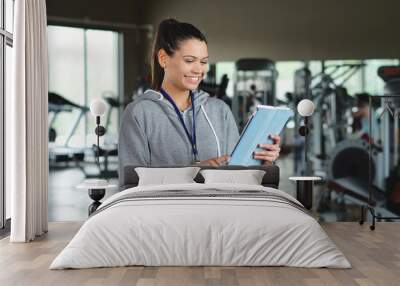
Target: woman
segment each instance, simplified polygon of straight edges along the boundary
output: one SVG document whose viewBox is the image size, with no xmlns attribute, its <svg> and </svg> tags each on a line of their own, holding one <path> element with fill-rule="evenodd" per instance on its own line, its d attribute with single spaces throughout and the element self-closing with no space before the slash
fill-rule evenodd
<svg viewBox="0 0 400 286">
<path fill-rule="evenodd" d="M 207 42 L 205 37 L 194 25 L 183 23 L 168 18 L 160 23 L 154 45 L 152 69 L 152 89 L 148 90 L 127 106 L 123 114 L 119 140 L 119 153 L 120 175 L 124 165 L 159 166 L 170 166 L 199 164 L 217 166 L 227 161 L 239 137 L 238 129 L 230 109 L 222 100 L 211 97 L 206 93 L 197 89 L 207 70 L 208 60 Z M 261 160 L 266 164 L 273 162 L 279 157 L 280 136 L 270 136 L 274 141 L 273 145 L 266 144 L 259 147 L 263 150 L 254 153 L 254 158 Z"/>
</svg>

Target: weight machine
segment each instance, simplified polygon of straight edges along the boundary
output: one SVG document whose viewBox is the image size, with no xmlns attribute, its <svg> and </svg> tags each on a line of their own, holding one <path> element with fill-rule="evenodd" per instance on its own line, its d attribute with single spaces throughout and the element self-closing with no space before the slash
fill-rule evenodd
<svg viewBox="0 0 400 286">
<path fill-rule="evenodd" d="M 335 147 L 337 143 L 345 139 L 349 133 L 348 127 L 350 123 L 348 118 L 351 118 L 351 108 L 354 103 L 354 99 L 348 95 L 346 90 L 343 86 L 364 64 L 350 64 L 328 65 L 322 62 L 321 72 L 315 75 L 311 74 L 307 62 L 303 68 L 299 69 L 295 72 L 294 83 L 294 90 L 291 101 L 294 108 L 301 99 L 308 99 L 312 100 L 316 108 L 312 118 L 312 125 L 310 145 L 312 168 L 315 174 L 326 179 L 326 171 L 327 167 L 326 163 L 329 158 L 328 154 L 330 154 Z M 295 171 L 305 174 L 307 168 L 311 170 L 311 166 L 299 166 L 303 160 L 300 160 L 301 152 L 301 146 L 295 149 Z M 295 127 L 299 128 L 301 118 L 295 116 Z M 295 141 L 297 145 L 305 144 L 296 136 Z"/>
<path fill-rule="evenodd" d="M 84 148 L 76 148 L 69 145 L 70 141 L 75 133 L 82 119 L 89 110 L 89 108 L 77 104 L 54 92 L 49 92 L 48 94 L 49 132 L 49 159 L 50 167 L 55 167 L 59 163 L 67 163 L 72 161 L 76 163 L 84 161 L 85 155 Z M 54 143 L 57 137 L 57 132 L 54 125 L 59 114 L 65 112 L 72 112 L 77 109 L 79 113 L 74 122 L 66 139 L 61 146 L 56 146 Z"/>
<path fill-rule="evenodd" d="M 241 59 L 236 62 L 234 92 L 234 96 L 232 102 L 232 110 L 240 132 L 245 124 L 251 112 L 252 107 L 258 104 L 269 105 L 276 105 L 275 88 L 276 80 L 278 75 L 274 62 L 268 59 Z"/>
<path fill-rule="evenodd" d="M 393 216 L 390 212 L 388 216 L 381 216 L 376 210 L 378 208 L 388 208 L 395 211 L 398 215 L 400 212 L 400 163 L 399 156 L 400 148 L 399 144 L 400 102 L 400 66 L 383 66 L 378 69 L 378 74 L 385 82 L 385 92 L 381 99 L 381 104 L 382 110 L 380 114 L 383 128 L 381 129 L 382 143 L 382 159 L 383 179 L 380 183 L 384 185 L 385 195 L 386 199 L 378 204 L 376 202 L 376 194 L 373 183 L 372 176 L 369 177 L 368 186 L 368 203 L 361 206 L 361 217 L 359 223 L 363 224 L 366 218 L 366 212 L 369 211 L 372 218 L 371 230 L 375 229 L 376 220 L 399 220 L 400 216 Z M 373 125 L 372 118 L 372 112 L 370 112 L 369 123 L 370 121 L 370 134 L 372 134 L 373 128 L 379 128 Z M 373 145 L 370 143 L 369 153 L 371 158 L 373 154 Z M 369 160 L 369 171 L 372 167 L 372 160 Z"/>
</svg>

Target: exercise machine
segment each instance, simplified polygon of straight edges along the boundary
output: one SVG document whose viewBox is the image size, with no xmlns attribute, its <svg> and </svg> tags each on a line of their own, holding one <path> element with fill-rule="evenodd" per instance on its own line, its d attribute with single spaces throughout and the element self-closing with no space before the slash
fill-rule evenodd
<svg viewBox="0 0 400 286">
<path fill-rule="evenodd" d="M 227 74 L 222 75 L 222 76 L 219 84 L 217 84 L 212 81 L 207 81 L 203 80 L 200 84 L 199 89 L 200 89 L 206 92 L 211 96 L 213 97 L 214 96 L 222 100 L 231 108 L 232 106 L 232 99 L 226 94 L 226 90 L 228 86 L 229 82 L 229 78 L 228 78 Z"/>
<path fill-rule="evenodd" d="M 84 161 L 85 155 L 85 149 L 72 147 L 70 145 L 70 141 L 77 129 L 82 119 L 89 110 L 89 108 L 77 104 L 54 92 L 49 92 L 48 95 L 49 129 L 49 163 L 50 167 L 54 167 L 60 163 L 68 164 L 68 162 L 73 162 L 78 163 Z M 63 143 L 58 146 L 54 144 L 57 138 L 57 132 L 54 125 L 59 114 L 65 112 L 73 112 L 74 110 L 78 110 L 78 114 L 71 127 L 67 137 Z"/>
<path fill-rule="evenodd" d="M 286 93 L 288 104 L 292 110 L 296 110 L 299 102 L 304 99 L 308 99 L 312 100 L 311 88 L 312 76 L 310 69 L 309 71 L 308 63 L 305 63 L 304 67 L 301 68 L 295 71 L 294 76 L 294 88 L 293 93 Z M 305 141 L 305 137 L 300 135 L 299 132 L 294 132 L 293 136 L 294 168 L 294 174 L 304 176 L 307 172 L 307 168 L 304 163 L 307 159 L 303 157 L 304 155 Z M 295 111 L 293 121 L 294 119 L 294 130 L 299 130 L 299 127 L 303 124 L 302 120 L 305 120 Z"/>
<path fill-rule="evenodd" d="M 275 63 L 268 59 L 239 59 L 235 65 L 235 73 L 234 96 L 232 102 L 232 110 L 240 132 L 242 130 L 252 110 L 257 104 L 272 105 L 276 105 L 275 87 L 278 74 L 275 67 Z"/>
<path fill-rule="evenodd" d="M 386 202 L 383 206 L 395 212 L 400 215 L 400 165 L 399 154 L 400 150 L 399 141 L 400 105 L 400 66 L 383 66 L 378 69 L 378 76 L 384 80 L 385 84 L 385 92 L 381 99 L 382 110 L 380 116 L 382 124 L 381 132 L 382 136 L 383 157 L 381 166 L 383 170 L 384 179 L 383 181 L 386 198 Z M 369 211 L 372 218 L 371 230 L 375 229 L 376 220 L 399 220 L 400 217 L 391 215 L 387 216 L 383 216 L 377 213 L 377 205 L 373 203 L 377 195 L 374 191 L 372 178 L 370 176 L 369 181 L 369 198 L 367 204 L 361 205 L 361 213 L 360 224 L 363 224 L 366 219 L 366 212 Z M 370 112 L 370 133 L 372 134 L 372 129 L 377 127 L 372 125 L 372 118 Z M 370 146 L 370 155 L 373 149 Z M 371 159 L 369 165 L 371 169 Z"/>
<path fill-rule="evenodd" d="M 351 110 L 354 105 L 354 98 L 349 95 L 343 85 L 364 65 L 362 64 L 352 64 L 326 65 L 322 61 L 322 71 L 311 78 L 309 95 L 316 106 L 316 109 L 312 119 L 311 144 L 313 167 L 314 173 L 321 177 L 326 178 L 327 162 L 331 153 L 336 146 L 338 142 L 346 139 L 351 133 L 348 128 L 351 124 Z"/>
</svg>

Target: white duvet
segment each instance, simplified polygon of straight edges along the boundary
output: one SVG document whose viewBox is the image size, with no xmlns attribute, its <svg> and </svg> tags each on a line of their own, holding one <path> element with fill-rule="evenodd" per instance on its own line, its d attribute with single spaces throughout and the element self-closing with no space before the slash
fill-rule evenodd
<svg viewBox="0 0 400 286">
<path fill-rule="evenodd" d="M 97 213 L 87 220 L 72 240 L 51 264 L 50 269 L 104 267 L 135 265 L 156 266 L 245 266 L 281 266 L 351 268 L 350 264 L 316 221 L 301 208 L 296 200 L 284 192 L 272 188 L 250 185 L 228 184 L 193 184 L 135 187 L 116 194 L 104 201 Z M 211 196 L 186 196 L 139 198 L 125 200 L 120 198 L 147 194 L 143 192 L 161 193 L 176 190 L 203 193 L 232 192 L 245 193 L 238 197 L 234 195 L 225 197 Z M 252 191 L 261 191 L 272 198 L 251 197 Z M 246 190 L 250 194 L 246 198 Z"/>
</svg>

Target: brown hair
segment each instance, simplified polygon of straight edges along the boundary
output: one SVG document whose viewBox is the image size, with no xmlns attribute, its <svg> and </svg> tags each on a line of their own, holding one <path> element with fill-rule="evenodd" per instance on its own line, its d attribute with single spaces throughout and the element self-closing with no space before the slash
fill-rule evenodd
<svg viewBox="0 0 400 286">
<path fill-rule="evenodd" d="M 178 48 L 179 48 L 179 44 L 183 41 L 190 39 L 197 39 L 206 43 L 208 43 L 203 33 L 201 32 L 194 26 L 192 24 L 180 22 L 174 19 L 165 19 L 159 24 L 158 29 L 153 47 L 152 60 L 152 89 L 159 91 L 161 87 L 164 76 L 164 69 L 160 65 L 158 59 L 158 53 L 161 48 L 171 57 Z"/>
</svg>

